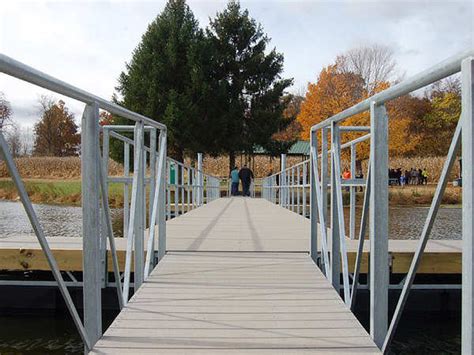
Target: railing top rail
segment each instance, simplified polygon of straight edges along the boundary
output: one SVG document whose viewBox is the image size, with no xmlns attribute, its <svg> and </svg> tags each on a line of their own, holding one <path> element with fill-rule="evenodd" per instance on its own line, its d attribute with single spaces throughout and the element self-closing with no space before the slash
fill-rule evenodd
<svg viewBox="0 0 474 355">
<path fill-rule="evenodd" d="M 133 132 L 135 128 L 135 125 L 104 125 L 100 127 L 102 128 L 100 129 L 107 130 L 118 132 Z M 156 129 L 156 127 L 148 126 L 144 126 L 144 130 L 146 131 L 150 131 Z"/>
<path fill-rule="evenodd" d="M 6 74 L 55 92 L 77 100 L 87 104 L 97 103 L 100 108 L 116 115 L 135 121 L 142 121 L 146 124 L 157 128 L 161 130 L 167 130 L 164 124 L 157 122 L 152 119 L 129 110 L 123 107 L 78 88 L 65 82 L 33 68 L 5 55 L 0 53 L 0 71 Z"/>
<path fill-rule="evenodd" d="M 370 109 L 371 102 L 375 102 L 381 104 L 419 89 L 447 77 L 460 71 L 462 60 L 474 55 L 474 49 L 471 48 L 447 59 L 428 69 L 385 90 L 368 98 L 353 106 L 311 127 L 311 131 L 315 131 L 322 128 L 329 126 L 333 123 L 337 123 L 354 115 L 361 113 Z"/>
</svg>

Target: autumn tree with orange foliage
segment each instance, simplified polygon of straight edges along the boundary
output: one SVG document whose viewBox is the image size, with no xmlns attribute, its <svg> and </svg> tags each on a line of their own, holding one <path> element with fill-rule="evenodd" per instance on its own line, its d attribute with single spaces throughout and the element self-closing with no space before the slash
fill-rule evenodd
<svg viewBox="0 0 474 355">
<path fill-rule="evenodd" d="M 312 126 L 350 107 L 364 99 L 366 95 L 364 88 L 364 81 L 360 76 L 350 73 L 340 73 L 336 65 L 330 65 L 322 70 L 316 83 L 309 83 L 305 99 L 301 105 L 301 111 L 297 118 L 302 127 L 301 139 L 309 140 L 309 133 Z"/>
<path fill-rule="evenodd" d="M 47 96 L 40 97 L 41 113 L 41 119 L 35 124 L 34 129 L 35 137 L 33 154 L 39 156 L 57 156 L 61 157 L 68 156 L 77 155 L 78 149 L 80 142 L 80 136 L 78 133 L 78 127 L 74 120 L 74 116 L 65 105 L 65 102 L 61 100 L 57 101 Z"/>
<path fill-rule="evenodd" d="M 301 138 L 308 140 L 311 127 L 316 124 L 354 105 L 368 97 L 366 81 L 359 75 L 346 70 L 341 71 L 337 64 L 326 67 L 322 70 L 316 83 L 308 85 L 308 90 L 304 101 L 301 106 L 301 111 L 297 119 L 302 126 Z M 421 134 L 416 131 L 416 125 L 429 109 L 429 102 L 410 95 L 406 95 L 390 102 L 386 105 L 389 118 L 389 154 L 395 156 L 414 155 L 421 140 Z M 340 125 L 347 126 L 366 126 L 370 125 L 369 111 L 345 119 Z M 369 156 L 369 143 L 365 142 L 357 145 L 357 156 L 363 159 Z M 346 142 L 361 136 L 360 132 L 347 132 L 342 134 L 341 142 Z M 385 90 L 391 85 L 387 82 L 381 82 L 371 89 L 372 93 L 376 93 Z M 347 158 L 348 152 L 343 152 L 343 157 Z"/>
</svg>

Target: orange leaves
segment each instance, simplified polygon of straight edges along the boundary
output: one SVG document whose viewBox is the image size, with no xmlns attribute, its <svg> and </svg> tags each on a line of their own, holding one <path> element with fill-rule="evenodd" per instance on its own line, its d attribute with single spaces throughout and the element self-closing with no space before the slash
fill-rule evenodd
<svg viewBox="0 0 474 355">
<path fill-rule="evenodd" d="M 322 70 L 319 76 L 316 84 L 309 84 L 307 93 L 304 101 L 301 106 L 301 111 L 297 118 L 303 128 L 301 136 L 302 139 L 309 139 L 309 133 L 311 126 L 318 123 L 355 104 L 365 97 L 364 83 L 361 77 L 351 73 L 339 73 L 336 66 L 332 65 Z"/>
<path fill-rule="evenodd" d="M 302 127 L 301 139 L 309 139 L 309 133 L 312 126 L 323 121 L 336 114 L 354 105 L 368 97 L 365 82 L 362 77 L 351 72 L 338 70 L 337 65 L 331 65 L 321 71 L 316 83 L 309 83 L 305 99 L 301 106 L 301 111 L 297 118 Z M 408 95 L 389 102 L 386 106 L 389 118 L 389 147 L 390 155 L 401 156 L 412 155 L 416 153 L 421 142 L 421 135 L 417 127 L 420 121 L 429 110 L 430 104 L 428 100 Z M 370 126 L 370 116 L 368 111 L 346 119 L 340 125 L 347 126 Z M 368 158 L 370 148 L 368 141 L 357 145 L 358 160 Z M 341 139 L 342 143 L 352 140 L 364 134 L 359 132 L 342 133 Z M 385 90 L 391 85 L 387 82 L 380 82 L 374 88 L 375 93 Z M 343 152 L 343 156 L 347 157 L 347 152 Z"/>
</svg>

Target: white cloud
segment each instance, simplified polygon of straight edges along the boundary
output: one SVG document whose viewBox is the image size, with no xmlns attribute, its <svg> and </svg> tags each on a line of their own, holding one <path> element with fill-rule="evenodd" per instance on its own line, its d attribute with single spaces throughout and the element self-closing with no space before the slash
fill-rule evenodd
<svg viewBox="0 0 474 355">
<path fill-rule="evenodd" d="M 272 45 L 285 55 L 285 77 L 295 77 L 294 91 L 298 91 L 309 81 L 314 81 L 322 67 L 331 63 L 337 55 L 355 46 L 369 42 L 384 43 L 394 47 L 401 72 L 412 75 L 474 44 L 472 19 L 474 14 L 471 0 L 459 1 L 379 1 L 249 1 L 241 0 L 242 7 L 249 9 L 251 15 L 264 26 L 265 30 L 272 39 Z M 165 1 L 10 1 L 2 1 L 0 9 L 0 52 L 104 98 L 110 98 L 117 83 L 117 79 L 148 25 L 165 6 Z M 0 87 L 12 104 L 15 120 L 25 126 L 31 125 L 37 118 L 37 98 L 47 92 L 43 89 L 0 74 Z M 203 28 L 208 24 L 208 19 L 227 5 L 225 0 L 212 1 L 189 0 L 189 4 Z M 62 98 L 80 120 L 83 104 L 67 98 Z"/>
</svg>

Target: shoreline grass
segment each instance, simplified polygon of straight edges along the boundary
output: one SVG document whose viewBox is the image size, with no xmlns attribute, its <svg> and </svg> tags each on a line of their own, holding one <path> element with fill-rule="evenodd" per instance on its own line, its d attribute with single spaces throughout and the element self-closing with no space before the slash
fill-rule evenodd
<svg viewBox="0 0 474 355">
<path fill-rule="evenodd" d="M 81 180 L 73 179 L 69 180 L 43 179 L 23 179 L 24 183 L 29 196 L 33 203 L 72 206 L 81 206 Z M 396 186 L 389 188 L 389 200 L 390 206 L 412 206 L 424 207 L 430 205 L 436 189 L 435 183 L 431 185 L 411 186 L 400 187 Z M 16 189 L 11 179 L 5 178 L 0 178 L 0 200 L 8 200 L 15 201 L 19 199 Z M 109 202 L 111 207 L 115 208 L 119 208 L 123 207 L 123 184 L 117 183 L 109 183 Z M 442 200 L 442 204 L 448 206 L 456 206 L 461 204 L 462 200 L 462 189 L 458 187 L 448 186 Z M 357 192 L 356 197 L 357 206 L 363 203 L 364 192 Z M 343 199 L 344 205 L 349 205 L 349 193 L 343 190 Z M 221 192 L 227 191 L 227 186 L 221 186 Z"/>
<path fill-rule="evenodd" d="M 23 179 L 28 195 L 33 203 L 72 206 L 81 206 L 81 180 L 59 180 L 37 179 Z M 9 200 L 14 201 L 19 199 L 18 193 L 11 179 L 0 179 L 0 200 Z M 118 183 L 109 183 L 109 202 L 111 207 L 123 207 L 123 185 Z"/>
</svg>

